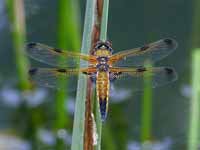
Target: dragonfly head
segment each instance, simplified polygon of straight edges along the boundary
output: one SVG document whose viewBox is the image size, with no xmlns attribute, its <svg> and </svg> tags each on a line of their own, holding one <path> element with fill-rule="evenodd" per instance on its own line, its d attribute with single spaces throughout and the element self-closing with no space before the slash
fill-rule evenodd
<svg viewBox="0 0 200 150">
<path fill-rule="evenodd" d="M 106 42 L 102 41 L 98 41 L 95 46 L 94 49 L 94 51 L 101 50 L 107 50 L 111 52 L 112 53 L 113 52 L 112 45 L 109 41 L 104 41 Z"/>
</svg>

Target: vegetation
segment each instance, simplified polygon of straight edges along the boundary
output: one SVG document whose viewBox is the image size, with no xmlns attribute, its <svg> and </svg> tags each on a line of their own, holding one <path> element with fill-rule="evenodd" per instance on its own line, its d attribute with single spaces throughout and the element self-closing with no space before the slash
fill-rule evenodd
<svg viewBox="0 0 200 150">
<path fill-rule="evenodd" d="M 12 128 L 11 135 L 15 135 L 17 138 L 22 137 L 22 141 L 27 140 L 33 149 L 51 149 L 62 150 L 71 148 L 71 150 L 99 150 L 103 149 L 108 150 L 116 150 L 123 149 L 134 150 L 134 148 L 153 150 L 159 146 L 164 150 L 168 149 L 173 150 L 181 149 L 198 150 L 200 134 L 199 133 L 200 128 L 199 124 L 200 108 L 200 84 L 199 80 L 200 72 L 198 64 L 200 59 L 200 34 L 199 30 L 200 20 L 198 16 L 198 12 L 200 5 L 198 0 L 189 3 L 193 4 L 192 10 L 194 14 L 187 19 L 188 24 L 187 29 L 191 26 L 190 37 L 191 38 L 183 38 L 186 27 L 179 23 L 185 19 L 181 14 L 187 12 L 184 10 L 188 7 L 185 3 L 182 13 L 178 12 L 180 4 L 175 0 L 173 3 L 167 2 L 164 7 L 162 2 L 153 3 L 148 1 L 133 2 L 117 2 L 109 3 L 109 0 L 86 0 L 86 9 L 83 1 L 73 0 L 62 0 L 50 2 L 46 2 L 49 16 L 42 16 L 44 6 L 34 7 L 35 2 L 20 0 L 7 0 L 5 4 L 9 22 L 10 34 L 9 36 L 12 40 L 8 43 L 9 39 L 5 36 L 6 41 L 0 42 L 2 49 L 8 49 L 11 44 L 14 52 L 7 51 L 9 55 L 13 55 L 14 61 L 13 65 L 7 64 L 1 67 L 2 71 L 11 68 L 17 68 L 11 72 L 11 76 L 17 77 L 17 83 L 7 94 L 3 93 L 4 88 L 2 83 L 0 87 L 0 103 L 2 107 L 2 111 L 6 110 L 7 113 L 2 112 L 0 117 L 9 118 L 10 125 L 4 124 L 0 125 L 0 142 L 5 128 Z M 165 63 L 175 67 L 180 74 L 178 81 L 167 86 L 154 91 L 151 87 L 152 81 L 151 77 L 145 75 L 144 82 L 144 93 L 134 93 L 129 97 L 122 94 L 123 98 L 123 102 L 111 101 L 108 119 L 102 123 L 95 91 L 87 77 L 81 74 L 79 74 L 76 95 L 74 116 L 72 117 L 65 105 L 69 102 L 69 93 L 64 91 L 55 91 L 49 94 L 36 104 L 34 96 L 43 91 L 31 85 L 29 81 L 28 71 L 31 66 L 26 55 L 26 48 L 27 38 L 40 42 L 41 39 L 52 42 L 57 47 L 64 50 L 75 51 L 80 51 L 81 53 L 90 54 L 93 47 L 98 40 L 104 41 L 109 40 L 107 37 L 108 32 L 115 51 L 126 48 L 126 45 L 137 46 L 168 36 L 174 38 L 175 36 L 181 48 L 173 55 L 168 57 Z M 52 24 L 56 27 L 55 31 L 49 31 L 47 23 L 42 30 L 46 35 L 44 39 L 41 35 L 36 36 L 41 29 L 36 26 L 43 23 L 51 17 L 55 19 Z M 11 94 L 11 99 L 17 99 L 19 104 L 14 107 L 10 107 L 18 102 L 12 100 L 8 107 L 2 99 L 8 99 Z M 9 80 L 0 73 L 0 83 L 5 79 L 6 91 L 9 86 Z M 32 15 L 28 7 L 35 8 L 40 14 Z M 69 81 L 60 79 L 58 83 L 62 86 L 66 85 Z M 166 15 L 164 12 L 167 5 L 174 5 Z M 186 97 L 182 91 L 182 85 L 187 85 Z M 51 12 L 48 5 L 52 5 L 56 11 Z M 83 9 L 86 17 L 84 18 L 80 17 Z M 191 51 L 183 51 L 185 47 L 190 47 Z M 82 22 L 84 22 L 83 28 L 82 41 L 81 40 Z M 4 52 L 0 59 L 5 60 Z M 176 60 L 177 56 L 181 57 L 180 62 Z M 173 25 L 168 23 L 171 21 L 177 22 Z M 111 24 L 107 25 L 109 17 Z M 191 78 L 191 83 L 187 83 L 189 78 Z M 1 30 L 1 21 L 0 24 L 0 32 L 6 32 Z M 81 60 L 80 67 L 84 65 Z M 185 106 L 190 111 L 185 111 Z M 157 10 L 157 8 L 163 8 L 163 10 Z M 48 37 L 49 33 L 54 37 Z M 155 64 L 147 64 L 148 67 Z M 185 18 L 190 15 L 184 14 Z M 26 31 L 27 27 L 33 26 Z M 188 46 L 184 40 L 189 42 Z M 48 118 L 55 118 L 53 121 Z M 177 8 L 175 12 L 172 8 Z M 167 23 L 166 18 L 170 18 Z M 123 91 L 117 91 L 118 94 Z M 4 94 L 6 98 L 2 98 Z"/>
</svg>

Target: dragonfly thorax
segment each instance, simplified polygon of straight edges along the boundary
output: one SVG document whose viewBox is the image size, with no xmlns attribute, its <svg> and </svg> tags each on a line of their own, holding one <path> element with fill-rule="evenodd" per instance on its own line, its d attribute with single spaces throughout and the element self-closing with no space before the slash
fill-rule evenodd
<svg viewBox="0 0 200 150">
<path fill-rule="evenodd" d="M 97 60 L 99 64 L 106 64 L 108 61 L 108 57 L 103 56 L 101 57 L 97 57 Z"/>
</svg>

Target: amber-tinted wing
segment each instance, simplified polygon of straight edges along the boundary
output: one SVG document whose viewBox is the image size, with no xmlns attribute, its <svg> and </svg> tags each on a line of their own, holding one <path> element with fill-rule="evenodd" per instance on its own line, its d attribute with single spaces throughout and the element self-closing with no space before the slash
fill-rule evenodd
<svg viewBox="0 0 200 150">
<path fill-rule="evenodd" d="M 74 69 L 69 68 L 67 69 L 63 69 L 45 68 L 33 68 L 35 69 L 30 69 L 29 72 L 30 80 L 35 84 L 46 87 L 55 88 L 61 90 L 68 90 L 72 91 L 76 89 L 76 84 L 77 78 L 79 74 L 79 73 L 88 74 L 95 72 L 96 72 L 96 68 L 92 68 Z M 59 81 L 65 80 L 66 79 L 67 81 L 67 87 L 59 87 Z"/>
<path fill-rule="evenodd" d="M 145 64 L 145 61 L 155 62 L 165 57 L 175 50 L 177 46 L 177 42 L 175 40 L 171 39 L 163 39 L 146 45 L 142 47 L 128 50 L 123 51 L 115 54 L 110 57 L 110 62 L 113 63 L 114 66 L 141 66 Z"/>
<path fill-rule="evenodd" d="M 155 67 L 147 68 L 143 67 L 140 67 L 136 68 L 112 68 L 110 69 L 112 73 L 110 74 L 111 76 L 112 82 L 114 85 L 115 86 L 124 89 L 129 89 L 132 91 L 144 90 L 144 78 L 149 76 L 150 77 L 152 81 L 152 85 L 151 85 L 153 88 L 161 86 L 174 81 L 177 79 L 177 74 L 173 68 L 165 67 Z"/>
<path fill-rule="evenodd" d="M 80 59 L 84 61 L 86 63 L 82 62 L 81 66 L 86 67 L 88 61 L 94 61 L 95 59 L 94 57 L 84 54 L 72 52 L 64 51 L 60 49 L 50 47 L 46 45 L 38 43 L 30 43 L 28 44 L 27 45 L 27 52 L 30 57 L 36 60 L 53 66 L 64 67 L 74 67 L 78 65 L 80 61 Z"/>
</svg>

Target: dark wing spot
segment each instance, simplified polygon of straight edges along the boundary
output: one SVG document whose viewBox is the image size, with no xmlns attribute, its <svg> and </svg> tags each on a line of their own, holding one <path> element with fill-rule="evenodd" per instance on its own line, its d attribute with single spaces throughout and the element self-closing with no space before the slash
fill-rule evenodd
<svg viewBox="0 0 200 150">
<path fill-rule="evenodd" d="M 62 53 L 62 50 L 57 48 L 56 48 L 53 50 L 59 53 Z"/>
<path fill-rule="evenodd" d="M 28 73 L 30 74 L 28 75 L 32 75 L 31 76 L 36 74 L 38 70 L 37 68 L 32 68 L 34 69 L 30 69 Z"/>
<path fill-rule="evenodd" d="M 174 70 L 171 68 L 165 68 L 166 73 L 169 74 L 173 74 Z"/>
<path fill-rule="evenodd" d="M 173 42 L 173 40 L 171 39 L 164 39 L 164 41 L 167 45 L 171 45 Z"/>
<path fill-rule="evenodd" d="M 64 69 L 57 69 L 58 72 L 65 73 L 67 71 Z"/>
<path fill-rule="evenodd" d="M 138 68 L 137 67 L 137 72 L 142 72 L 146 71 L 146 68 L 142 67 Z"/>
<path fill-rule="evenodd" d="M 163 40 L 168 47 L 173 49 L 177 48 L 178 45 L 176 41 L 172 39 L 168 39 L 170 38 L 166 39 Z"/>
<path fill-rule="evenodd" d="M 38 44 L 36 43 L 32 42 L 27 44 L 27 48 L 33 48 Z"/>
<path fill-rule="evenodd" d="M 146 45 L 142 47 L 139 49 L 142 51 L 144 51 L 150 47 Z"/>
</svg>

